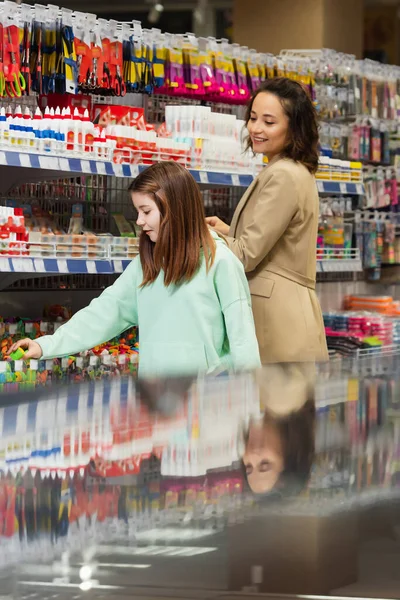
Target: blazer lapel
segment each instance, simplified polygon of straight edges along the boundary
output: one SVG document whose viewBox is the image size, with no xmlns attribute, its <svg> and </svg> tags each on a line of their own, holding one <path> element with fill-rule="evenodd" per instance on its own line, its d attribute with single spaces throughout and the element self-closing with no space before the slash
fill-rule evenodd
<svg viewBox="0 0 400 600">
<path fill-rule="evenodd" d="M 231 237 L 235 237 L 238 221 L 242 212 L 250 197 L 252 192 L 256 186 L 259 178 L 255 178 L 247 189 L 239 202 L 235 211 L 233 217 L 230 228 L 229 235 Z"/>
</svg>

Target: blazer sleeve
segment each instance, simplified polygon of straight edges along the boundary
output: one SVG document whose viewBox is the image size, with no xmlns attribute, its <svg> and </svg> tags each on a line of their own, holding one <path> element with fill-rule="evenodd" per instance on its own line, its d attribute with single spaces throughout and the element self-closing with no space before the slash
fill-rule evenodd
<svg viewBox="0 0 400 600">
<path fill-rule="evenodd" d="M 234 370 L 239 371 L 252 370 L 260 367 L 261 363 L 251 304 L 251 298 L 247 280 L 242 266 L 237 259 L 229 251 L 229 256 L 218 264 L 215 274 L 214 283 L 224 317 L 227 338 L 229 343 L 229 348 Z"/>
<path fill-rule="evenodd" d="M 252 272 L 272 249 L 283 234 L 296 213 L 298 206 L 298 195 L 296 185 L 290 173 L 275 168 L 260 189 L 253 192 L 257 194 L 256 201 L 252 215 L 246 217 L 248 224 L 239 238 L 228 237 L 227 242 L 230 248 L 243 264 L 246 272 Z M 245 206 L 244 211 L 248 210 Z"/>
<path fill-rule="evenodd" d="M 139 258 L 135 258 L 112 286 L 108 287 L 100 296 L 92 301 L 90 305 L 76 313 L 67 323 L 62 326 L 51 336 L 45 336 L 37 340 L 42 350 L 44 359 L 66 356 L 78 353 L 96 346 L 115 337 L 130 327 L 138 324 L 137 297 Z"/>
</svg>

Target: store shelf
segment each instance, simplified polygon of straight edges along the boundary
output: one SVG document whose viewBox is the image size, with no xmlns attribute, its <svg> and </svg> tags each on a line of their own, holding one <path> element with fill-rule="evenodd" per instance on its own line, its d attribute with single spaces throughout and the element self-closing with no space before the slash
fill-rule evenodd
<svg viewBox="0 0 400 600">
<path fill-rule="evenodd" d="M 0 152 L 0 168 L 1 174 L 0 187 L 3 192 L 8 190 L 14 185 L 24 182 L 71 177 L 81 174 L 114 176 L 132 179 L 145 169 L 147 165 L 127 164 L 118 164 L 111 162 L 70 157 L 59 157 L 48 154 L 35 154 L 5 150 Z M 205 184 L 211 186 L 225 186 L 248 187 L 254 178 L 254 173 L 239 174 L 235 173 L 227 173 L 209 170 L 188 169 L 199 184 Z"/>
<path fill-rule="evenodd" d="M 40 258 L 26 257 L 0 257 L 0 273 L 30 274 L 106 274 L 121 273 L 129 264 L 131 260 L 120 258 L 89 259 L 68 257 L 69 258 Z M 357 272 L 362 271 L 362 265 L 358 249 L 346 250 L 325 250 L 323 254 L 318 257 L 317 262 L 317 272 L 321 273 L 328 272 Z"/>
<path fill-rule="evenodd" d="M 329 250 L 319 251 L 319 255 L 317 259 L 317 273 L 328 273 L 361 272 L 363 268 L 361 259 L 359 249 L 327 249 Z"/>
<path fill-rule="evenodd" d="M 0 258 L 0 273 L 39 274 L 105 274 L 122 273 L 124 269 L 128 266 L 131 260 L 119 259 L 98 259 L 92 260 L 88 259 L 68 258 L 44 258 L 16 257 L 14 258 Z"/>
<path fill-rule="evenodd" d="M 5 150 L 0 152 L 0 169 L 1 173 L 0 186 L 1 191 L 6 191 L 16 184 L 24 182 L 71 177 L 81 174 L 94 175 L 104 175 L 132 179 L 145 169 L 147 165 L 135 164 L 118 164 L 113 162 L 71 157 L 59 157 L 48 154 L 35 154 Z M 247 188 L 254 179 L 254 173 L 236 173 L 208 170 L 188 169 L 197 183 L 209 186 L 240 187 Z M 364 187 L 362 183 L 356 183 L 316 180 L 319 193 L 360 195 L 364 194 Z"/>
<path fill-rule="evenodd" d="M 343 194 L 346 195 L 364 195 L 364 185 L 361 183 L 341 182 L 326 180 L 317 180 L 317 188 L 319 193 L 323 193 L 337 195 Z"/>
</svg>

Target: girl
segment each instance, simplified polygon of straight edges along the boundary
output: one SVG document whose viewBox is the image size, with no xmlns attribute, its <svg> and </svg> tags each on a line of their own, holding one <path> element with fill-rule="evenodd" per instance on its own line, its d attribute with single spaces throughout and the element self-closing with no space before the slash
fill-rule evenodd
<svg viewBox="0 0 400 600">
<path fill-rule="evenodd" d="M 12 346 L 11 352 L 20 347 L 27 349 L 26 358 L 46 359 L 74 354 L 95 346 L 114 337 L 134 325 L 138 325 L 140 332 L 140 376 L 175 376 L 231 370 L 253 369 L 261 365 L 251 308 L 250 294 L 242 265 L 216 233 L 210 231 L 206 225 L 202 198 L 198 186 L 188 171 L 174 162 L 163 162 L 149 167 L 134 180 L 130 188 L 133 203 L 138 213 L 137 223 L 142 229 L 138 255 L 117 280 L 87 307 L 81 310 L 51 336 L 45 336 L 36 341 L 23 339 Z"/>
</svg>

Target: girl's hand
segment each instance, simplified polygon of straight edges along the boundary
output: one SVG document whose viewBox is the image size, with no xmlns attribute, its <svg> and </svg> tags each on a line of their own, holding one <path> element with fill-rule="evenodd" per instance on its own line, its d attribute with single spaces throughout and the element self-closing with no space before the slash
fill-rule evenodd
<svg viewBox="0 0 400 600">
<path fill-rule="evenodd" d="M 229 234 L 230 226 L 225 223 L 220 219 L 219 218 L 214 216 L 215 217 L 207 217 L 206 219 L 206 223 L 214 230 L 218 233 L 224 236 L 228 236 Z"/>
<path fill-rule="evenodd" d="M 26 350 L 24 357 L 24 359 L 40 359 L 43 353 L 41 347 L 36 341 L 26 338 L 19 341 L 12 345 L 8 352 L 10 354 L 16 350 L 21 347 Z"/>
</svg>

